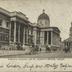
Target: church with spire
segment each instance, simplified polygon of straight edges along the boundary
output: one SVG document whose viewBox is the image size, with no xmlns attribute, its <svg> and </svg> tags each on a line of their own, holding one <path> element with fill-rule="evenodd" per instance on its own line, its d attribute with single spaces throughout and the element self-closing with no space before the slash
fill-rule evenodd
<svg viewBox="0 0 72 72">
<path fill-rule="evenodd" d="M 46 50 L 46 46 L 47 46 L 52 50 L 56 50 L 60 48 L 61 39 L 60 34 L 60 29 L 59 31 L 58 27 L 51 27 L 50 24 L 50 18 L 46 13 L 44 9 L 43 9 L 42 13 L 38 16 L 37 23 L 31 23 L 26 16 L 26 15 L 21 12 L 13 11 L 15 12 L 10 12 L 2 8 L 0 8 L 0 46 L 10 45 L 8 46 L 13 45 L 20 44 L 22 46 L 28 46 L 33 45 L 30 43 L 34 43 L 32 44 L 39 46 L 39 49 L 40 47 L 42 51 L 45 51 Z M 16 49 L 18 48 L 14 48 L 14 47 L 11 49 Z"/>
</svg>

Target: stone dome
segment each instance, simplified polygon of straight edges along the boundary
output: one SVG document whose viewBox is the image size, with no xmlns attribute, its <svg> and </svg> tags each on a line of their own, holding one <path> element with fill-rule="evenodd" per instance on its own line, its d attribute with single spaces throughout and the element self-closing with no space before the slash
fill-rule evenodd
<svg viewBox="0 0 72 72">
<path fill-rule="evenodd" d="M 39 15 L 38 20 L 44 19 L 49 20 L 49 16 L 45 13 L 45 10 L 43 10 L 43 13 Z"/>
</svg>

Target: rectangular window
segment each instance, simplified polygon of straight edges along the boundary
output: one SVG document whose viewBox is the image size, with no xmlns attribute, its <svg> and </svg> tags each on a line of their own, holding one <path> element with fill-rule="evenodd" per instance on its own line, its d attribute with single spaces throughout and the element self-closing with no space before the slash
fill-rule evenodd
<svg viewBox="0 0 72 72">
<path fill-rule="evenodd" d="M 9 27 L 9 22 L 6 22 L 6 27 Z"/>
</svg>

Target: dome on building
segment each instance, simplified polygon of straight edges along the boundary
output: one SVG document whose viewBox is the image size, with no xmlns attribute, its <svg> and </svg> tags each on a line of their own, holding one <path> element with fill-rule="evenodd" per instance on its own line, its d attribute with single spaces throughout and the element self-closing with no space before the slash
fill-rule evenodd
<svg viewBox="0 0 72 72">
<path fill-rule="evenodd" d="M 45 11 L 44 9 L 42 14 L 40 14 L 40 17 L 39 15 L 38 20 L 43 19 L 49 20 L 49 16 L 45 13 Z"/>
</svg>

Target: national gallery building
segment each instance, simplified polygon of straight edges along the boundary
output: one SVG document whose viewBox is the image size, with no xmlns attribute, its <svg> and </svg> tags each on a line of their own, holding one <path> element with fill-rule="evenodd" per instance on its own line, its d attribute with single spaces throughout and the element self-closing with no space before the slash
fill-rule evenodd
<svg viewBox="0 0 72 72">
<path fill-rule="evenodd" d="M 34 45 L 38 45 L 40 48 L 44 49 L 46 45 L 47 45 L 52 48 L 60 48 L 61 39 L 60 36 L 60 30 L 56 27 L 51 27 L 50 24 L 50 19 L 48 15 L 46 14 L 44 10 L 43 10 L 42 14 L 39 15 L 37 21 L 37 23 L 31 23 L 26 16 L 26 15 L 21 12 L 13 11 L 15 12 L 10 12 L 2 8 L 0 8 L 0 45 L 9 45 L 18 43 L 22 45 L 28 45 L 26 46 L 33 45 L 30 43 L 34 43 Z"/>
</svg>

